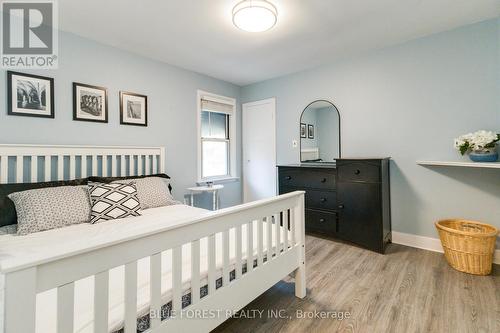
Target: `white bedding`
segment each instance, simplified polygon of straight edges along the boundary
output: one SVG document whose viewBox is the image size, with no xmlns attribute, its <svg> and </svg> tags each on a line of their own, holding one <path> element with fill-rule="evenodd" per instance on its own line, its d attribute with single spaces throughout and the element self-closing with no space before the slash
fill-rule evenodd
<svg viewBox="0 0 500 333">
<path fill-rule="evenodd" d="M 4 264 L 17 263 L 77 250 L 95 244 L 102 244 L 104 240 L 118 239 L 132 235 L 139 232 L 152 231 L 158 228 L 181 223 L 187 219 L 199 217 L 212 212 L 184 205 L 176 205 L 142 210 L 143 216 L 106 222 L 95 225 L 83 224 L 32 234 L 26 236 L 0 235 L 0 266 Z M 75 332 L 93 332 L 93 294 L 94 278 L 90 277 L 75 282 Z M 123 327 L 124 300 L 124 266 L 110 270 L 109 299 L 109 325 L 110 333 Z M 55 289 L 37 295 L 36 333 L 56 332 L 56 316 L 57 294 Z M 149 257 L 138 260 L 138 292 L 137 296 L 138 310 L 138 317 L 147 313 L 149 308 Z M 171 296 L 171 251 L 167 251 L 162 254 L 162 304 L 168 303 Z M 189 244 L 185 244 L 182 249 L 182 269 L 183 291 L 187 292 L 190 288 L 191 258 Z M 207 265 L 207 239 L 202 239 L 200 243 L 201 286 L 206 285 Z M 216 234 L 216 249 L 217 279 L 222 275 L 222 234 Z M 234 267 L 235 251 L 235 232 L 233 228 L 230 232 L 230 257 L 231 271 Z M 242 227 L 243 258 L 246 258 L 246 225 Z M 264 250 L 266 250 L 267 229 L 264 224 Z M 254 223 L 253 235 L 256 240 L 257 227 Z M 273 231 L 272 240 L 275 247 L 274 227 Z M 254 256 L 256 252 L 256 241 L 254 241 Z M 283 240 L 283 234 L 279 239 Z"/>
</svg>

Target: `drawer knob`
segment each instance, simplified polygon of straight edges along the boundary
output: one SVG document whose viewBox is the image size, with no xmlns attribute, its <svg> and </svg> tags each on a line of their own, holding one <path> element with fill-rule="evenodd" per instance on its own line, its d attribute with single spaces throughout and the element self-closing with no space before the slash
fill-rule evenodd
<svg viewBox="0 0 500 333">
<path fill-rule="evenodd" d="M 290 180 L 293 178 L 290 176 L 286 176 L 285 178 L 286 180 Z"/>
<path fill-rule="evenodd" d="M 319 200 L 323 203 L 327 201 L 327 199 L 326 198 L 322 198 Z"/>
<path fill-rule="evenodd" d="M 325 220 L 324 218 L 320 218 L 319 221 L 320 222 L 322 223 L 326 221 Z"/>
<path fill-rule="evenodd" d="M 358 175 L 362 172 L 358 169 L 356 171 L 355 169 L 355 174 Z"/>
<path fill-rule="evenodd" d="M 328 179 L 324 178 L 321 180 L 321 183 L 325 183 L 327 180 Z"/>
<path fill-rule="evenodd" d="M 344 209 L 344 204 L 339 204 L 338 207 L 340 209 Z"/>
</svg>

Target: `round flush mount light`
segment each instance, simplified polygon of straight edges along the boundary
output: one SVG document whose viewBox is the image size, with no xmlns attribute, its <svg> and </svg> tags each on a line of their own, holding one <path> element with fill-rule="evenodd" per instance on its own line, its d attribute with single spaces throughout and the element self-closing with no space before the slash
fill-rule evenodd
<svg viewBox="0 0 500 333">
<path fill-rule="evenodd" d="M 240 29 L 249 32 L 263 32 L 272 28 L 277 23 L 277 9 L 273 4 L 265 0 L 244 0 L 235 5 L 232 12 L 233 20 L 233 24 Z"/>
</svg>

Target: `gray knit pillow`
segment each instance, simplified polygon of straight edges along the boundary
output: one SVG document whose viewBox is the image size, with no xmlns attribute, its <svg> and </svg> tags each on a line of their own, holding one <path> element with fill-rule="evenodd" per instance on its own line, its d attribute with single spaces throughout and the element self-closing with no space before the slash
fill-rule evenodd
<svg viewBox="0 0 500 333">
<path fill-rule="evenodd" d="M 58 228 L 74 224 L 88 222 L 90 218 L 90 202 L 86 186 L 61 186 L 46 188 L 36 189 L 12 193 L 8 196 L 14 203 L 16 210 L 18 222 L 17 235 L 25 235 L 36 232 Z"/>
<path fill-rule="evenodd" d="M 168 179 L 160 177 L 148 177 L 144 178 L 140 178 L 121 180 L 114 181 L 113 183 L 118 183 L 122 184 L 134 181 L 137 188 L 137 195 L 141 205 L 141 209 L 145 209 L 179 204 L 181 203 L 173 199 L 168 186 L 169 184 Z"/>
</svg>

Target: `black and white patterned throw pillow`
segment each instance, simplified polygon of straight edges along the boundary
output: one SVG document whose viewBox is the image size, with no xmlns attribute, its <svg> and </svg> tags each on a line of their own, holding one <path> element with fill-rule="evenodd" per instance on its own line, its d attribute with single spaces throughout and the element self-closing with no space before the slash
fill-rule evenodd
<svg viewBox="0 0 500 333">
<path fill-rule="evenodd" d="M 123 218 L 131 216 L 139 216 L 142 214 L 139 213 L 141 206 L 137 196 L 137 189 L 134 181 L 124 184 L 113 183 L 109 184 L 102 183 L 88 182 L 88 189 L 91 201 L 91 216 L 90 223 L 94 224 L 105 221 L 110 220 Z"/>
</svg>

